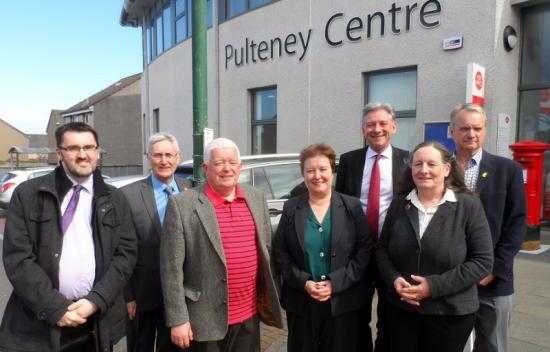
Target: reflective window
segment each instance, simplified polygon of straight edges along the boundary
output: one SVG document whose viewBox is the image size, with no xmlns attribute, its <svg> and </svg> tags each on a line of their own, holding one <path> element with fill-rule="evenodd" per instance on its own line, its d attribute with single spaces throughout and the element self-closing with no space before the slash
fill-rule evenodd
<svg viewBox="0 0 550 352">
<path fill-rule="evenodd" d="M 159 14 L 156 18 L 155 28 L 156 34 L 156 56 L 162 54 L 163 50 L 163 42 L 162 27 L 163 29 L 162 22 L 162 16 Z"/>
<path fill-rule="evenodd" d="M 411 69 L 377 72 L 366 74 L 366 96 L 365 103 L 376 102 L 388 103 L 392 105 L 395 111 L 398 128 L 397 132 L 392 140 L 392 145 L 408 150 L 412 149 L 418 142 L 416 131 L 416 107 L 417 85 L 417 73 L 416 68 Z"/>
<path fill-rule="evenodd" d="M 259 154 L 276 153 L 276 132 L 277 126 L 276 122 L 277 118 L 277 88 L 271 87 L 272 88 L 260 89 L 252 91 L 252 149 L 252 154 Z"/>
<path fill-rule="evenodd" d="M 521 85 L 541 84 L 550 85 L 550 4 L 547 5 L 539 6 L 526 9 L 523 15 L 523 21 L 524 26 L 523 35 L 522 70 Z"/>
<path fill-rule="evenodd" d="M 165 51 L 172 47 L 172 29 L 171 12 L 171 8 L 168 4 L 163 10 L 163 50 Z"/>
<path fill-rule="evenodd" d="M 253 184 L 255 188 L 262 190 L 267 200 L 273 199 L 273 195 L 269 184 L 265 175 L 264 171 L 265 170 L 261 167 L 257 168 L 253 168 Z"/>
<path fill-rule="evenodd" d="M 246 11 L 247 7 L 247 0 L 229 0 L 227 8 L 228 14 L 229 17 L 233 17 L 238 15 Z"/>
<path fill-rule="evenodd" d="M 218 7 L 219 19 L 222 21 L 236 16 L 248 11 L 262 6 L 273 2 L 275 0 L 218 0 Z"/>
<path fill-rule="evenodd" d="M 249 0 L 250 2 L 250 9 L 253 9 L 269 3 L 272 1 L 270 0 Z"/>
</svg>

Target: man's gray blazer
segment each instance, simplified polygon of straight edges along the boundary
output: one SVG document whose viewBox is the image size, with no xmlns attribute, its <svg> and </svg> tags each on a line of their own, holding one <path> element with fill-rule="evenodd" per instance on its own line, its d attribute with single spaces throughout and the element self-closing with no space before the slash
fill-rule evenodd
<svg viewBox="0 0 550 352">
<path fill-rule="evenodd" d="M 161 245 L 160 267 L 162 288 L 166 313 L 166 322 L 169 327 L 190 322 L 195 341 L 211 341 L 220 340 L 225 337 L 228 326 L 228 295 L 226 262 L 214 208 L 204 192 L 204 185 L 170 197 L 165 217 Z M 271 225 L 264 195 L 250 186 L 240 185 L 242 191 L 246 196 L 246 202 L 256 225 L 258 252 L 258 276 L 257 280 L 258 312 L 260 319 L 268 325 L 282 327 L 282 317 L 277 293 L 271 271 L 269 254 L 267 245 L 271 240 Z"/>
</svg>

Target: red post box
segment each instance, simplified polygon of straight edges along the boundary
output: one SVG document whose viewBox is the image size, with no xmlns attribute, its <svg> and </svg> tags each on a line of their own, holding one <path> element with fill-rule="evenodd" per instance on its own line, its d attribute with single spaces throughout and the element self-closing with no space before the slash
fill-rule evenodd
<svg viewBox="0 0 550 352">
<path fill-rule="evenodd" d="M 525 187 L 527 203 L 527 230 L 525 239 L 521 249 L 528 250 L 536 250 L 540 248 L 540 227 L 542 196 L 544 152 L 550 148 L 550 145 L 543 143 L 531 141 L 525 141 L 510 145 L 510 148 L 513 152 L 515 161 L 519 162 L 522 166 L 523 170 L 523 176 Z"/>
</svg>

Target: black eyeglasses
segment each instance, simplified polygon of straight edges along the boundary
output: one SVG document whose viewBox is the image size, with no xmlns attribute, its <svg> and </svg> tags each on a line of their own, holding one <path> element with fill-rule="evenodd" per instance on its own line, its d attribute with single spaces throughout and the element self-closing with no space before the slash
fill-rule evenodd
<svg viewBox="0 0 550 352">
<path fill-rule="evenodd" d="M 86 145 L 84 146 L 67 146 L 69 147 L 58 146 L 58 149 L 62 150 L 68 153 L 69 154 L 74 154 L 74 155 L 78 154 L 82 151 L 86 154 L 91 154 L 97 151 L 99 146 L 95 145 Z"/>
</svg>

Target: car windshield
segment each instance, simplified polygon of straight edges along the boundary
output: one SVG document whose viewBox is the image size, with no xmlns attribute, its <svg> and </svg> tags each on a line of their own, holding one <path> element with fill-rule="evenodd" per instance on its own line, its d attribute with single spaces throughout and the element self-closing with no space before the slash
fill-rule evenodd
<svg viewBox="0 0 550 352">
<path fill-rule="evenodd" d="M 0 183 L 3 183 L 11 179 L 16 177 L 16 174 L 9 172 L 7 173 L 0 179 Z"/>
</svg>

